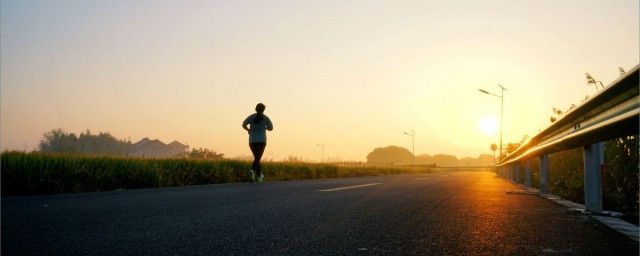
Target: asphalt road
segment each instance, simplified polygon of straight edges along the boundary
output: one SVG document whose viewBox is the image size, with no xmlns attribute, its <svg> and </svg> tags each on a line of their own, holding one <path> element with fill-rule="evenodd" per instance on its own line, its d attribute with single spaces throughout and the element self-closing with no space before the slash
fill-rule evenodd
<svg viewBox="0 0 640 256">
<path fill-rule="evenodd" d="M 534 195 L 510 194 L 505 192 L 522 189 L 497 177 L 494 173 L 461 171 L 414 175 L 398 175 L 357 178 L 214 185 L 45 196 L 13 197 L 2 198 L 2 255 L 638 255 L 638 243 L 585 216 L 566 212 L 566 208 Z"/>
</svg>

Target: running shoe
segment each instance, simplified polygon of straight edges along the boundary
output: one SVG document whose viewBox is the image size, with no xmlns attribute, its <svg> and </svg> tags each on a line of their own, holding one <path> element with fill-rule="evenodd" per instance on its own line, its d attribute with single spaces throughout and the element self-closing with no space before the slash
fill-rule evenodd
<svg viewBox="0 0 640 256">
<path fill-rule="evenodd" d="M 255 180 L 255 174 L 253 170 L 249 170 L 248 173 L 249 173 L 249 177 L 252 184 Z"/>
<path fill-rule="evenodd" d="M 264 174 L 261 173 L 258 178 L 258 182 L 263 182 L 264 178 Z"/>
</svg>

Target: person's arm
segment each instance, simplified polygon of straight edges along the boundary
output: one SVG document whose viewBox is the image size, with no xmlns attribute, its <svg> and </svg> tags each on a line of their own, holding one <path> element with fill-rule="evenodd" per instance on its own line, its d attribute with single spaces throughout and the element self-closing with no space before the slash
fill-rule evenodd
<svg viewBox="0 0 640 256">
<path fill-rule="evenodd" d="M 266 130 L 271 131 L 273 130 L 273 126 L 271 121 L 267 116 Z"/>
<path fill-rule="evenodd" d="M 250 124 L 250 120 L 249 120 L 251 116 L 247 117 L 244 121 L 242 125 L 243 129 L 245 129 L 249 134 L 250 132 L 250 130 L 248 126 Z"/>
</svg>

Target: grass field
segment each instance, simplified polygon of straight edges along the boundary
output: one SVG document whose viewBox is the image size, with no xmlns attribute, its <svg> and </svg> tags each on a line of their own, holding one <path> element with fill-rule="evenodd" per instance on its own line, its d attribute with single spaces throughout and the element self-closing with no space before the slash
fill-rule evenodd
<svg viewBox="0 0 640 256">
<path fill-rule="evenodd" d="M 248 182 L 247 171 L 251 166 L 250 162 L 234 160 L 177 159 L 158 159 L 100 156 L 89 156 L 56 154 L 28 153 L 17 151 L 6 151 L 1 154 L 2 196 L 48 194 L 105 191 L 121 189 L 134 189 L 239 182 Z M 273 162 L 263 162 L 262 167 L 268 181 L 354 177 L 379 175 L 425 173 L 432 172 L 434 168 L 422 167 L 401 167 L 387 166 L 379 167 L 366 165 L 354 166 L 340 166 L 328 164 Z"/>
</svg>

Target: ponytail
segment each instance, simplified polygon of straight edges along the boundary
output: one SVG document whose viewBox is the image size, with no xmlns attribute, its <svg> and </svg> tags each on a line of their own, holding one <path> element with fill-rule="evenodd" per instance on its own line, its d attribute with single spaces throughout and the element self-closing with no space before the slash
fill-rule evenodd
<svg viewBox="0 0 640 256">
<path fill-rule="evenodd" d="M 264 114 L 262 113 L 257 113 L 254 118 L 253 120 L 253 124 L 259 124 L 264 118 Z"/>
</svg>

